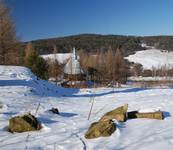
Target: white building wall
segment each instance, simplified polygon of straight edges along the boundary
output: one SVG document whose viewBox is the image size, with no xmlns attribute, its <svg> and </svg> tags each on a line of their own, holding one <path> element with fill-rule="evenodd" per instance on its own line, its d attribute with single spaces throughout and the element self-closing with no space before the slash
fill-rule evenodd
<svg viewBox="0 0 173 150">
<path fill-rule="evenodd" d="M 69 74 L 73 74 L 73 75 L 77 74 L 81 74 L 81 69 L 80 65 L 79 58 L 76 54 L 75 48 L 73 48 L 73 53 L 71 57 L 67 63 L 64 68 L 64 73 Z"/>
</svg>

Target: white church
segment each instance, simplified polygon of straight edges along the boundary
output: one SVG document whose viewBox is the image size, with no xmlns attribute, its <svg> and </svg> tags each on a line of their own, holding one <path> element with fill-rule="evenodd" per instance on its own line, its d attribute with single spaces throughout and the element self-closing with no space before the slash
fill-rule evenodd
<svg viewBox="0 0 173 150">
<path fill-rule="evenodd" d="M 62 78 L 64 78 L 70 80 L 80 80 L 84 77 L 84 73 L 82 69 L 81 70 L 80 62 L 80 58 L 78 54 L 77 56 L 76 50 L 77 49 L 73 48 L 72 53 L 60 53 L 54 54 L 42 55 L 40 56 L 46 60 L 50 60 L 54 61 L 56 59 L 61 65 L 62 63 L 64 67 L 63 70 L 63 74 L 64 74 Z"/>
<path fill-rule="evenodd" d="M 79 75 L 83 73 L 80 65 L 79 59 L 80 59 L 78 55 L 77 56 L 76 51 L 74 47 L 73 50 L 71 57 L 70 57 L 65 65 L 64 69 L 64 73 L 70 75 Z"/>
</svg>

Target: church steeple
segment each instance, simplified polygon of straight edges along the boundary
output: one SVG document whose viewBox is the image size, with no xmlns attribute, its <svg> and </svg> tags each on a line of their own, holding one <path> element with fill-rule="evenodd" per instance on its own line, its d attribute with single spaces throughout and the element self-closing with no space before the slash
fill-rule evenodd
<svg viewBox="0 0 173 150">
<path fill-rule="evenodd" d="M 77 60 L 76 50 L 74 46 L 73 49 L 73 56 L 72 56 L 74 60 Z"/>
</svg>

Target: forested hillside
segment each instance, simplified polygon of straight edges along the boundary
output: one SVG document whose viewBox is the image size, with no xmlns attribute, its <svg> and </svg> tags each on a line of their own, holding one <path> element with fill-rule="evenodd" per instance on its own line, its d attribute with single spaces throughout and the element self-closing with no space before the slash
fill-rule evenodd
<svg viewBox="0 0 173 150">
<path fill-rule="evenodd" d="M 146 43 L 147 45 L 154 46 L 155 48 L 167 50 L 173 51 L 173 36 L 147 36 L 143 37 L 140 37 L 140 41 Z"/>
<path fill-rule="evenodd" d="M 145 43 L 150 46 L 154 46 L 156 48 L 160 49 L 164 49 L 172 51 L 173 49 L 173 36 L 148 36 L 142 37 L 133 36 L 113 35 L 109 35 L 89 34 L 81 34 L 79 35 L 75 35 L 63 37 L 55 38 L 43 39 L 32 41 L 35 48 L 41 54 L 48 54 L 53 52 L 54 46 L 56 46 L 59 52 L 71 52 L 69 51 L 73 48 L 71 47 L 76 47 L 77 50 L 82 50 L 86 52 L 91 52 L 93 53 L 99 51 L 105 51 L 111 48 L 115 50 L 120 47 L 123 49 L 125 56 L 132 54 L 136 51 L 145 49 L 141 47 L 141 43 Z M 24 45 L 26 44 L 25 42 Z"/>
<path fill-rule="evenodd" d="M 33 41 L 34 46 L 40 53 L 41 54 L 45 54 L 52 53 L 54 45 L 55 46 L 56 46 L 60 53 L 61 52 L 68 52 L 73 48 L 71 47 L 76 47 L 77 50 L 83 50 L 89 52 L 105 51 L 111 48 L 114 50 L 115 50 L 120 47 L 124 50 L 126 56 L 127 55 L 133 53 L 134 51 L 141 50 L 142 48 L 140 45 L 140 41 L 138 37 L 131 36 L 111 35 L 106 35 L 88 34 L 80 34 L 82 35 L 78 35 L 63 37 L 57 38 L 45 39 Z"/>
</svg>

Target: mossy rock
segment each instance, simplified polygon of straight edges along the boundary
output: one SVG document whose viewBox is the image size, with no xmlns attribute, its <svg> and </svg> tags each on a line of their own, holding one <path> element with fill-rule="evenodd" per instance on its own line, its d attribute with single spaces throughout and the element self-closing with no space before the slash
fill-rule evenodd
<svg viewBox="0 0 173 150">
<path fill-rule="evenodd" d="M 127 113 L 128 108 L 128 104 L 124 104 L 126 105 L 117 108 L 109 112 L 108 112 L 101 117 L 100 121 L 103 121 L 115 119 L 120 122 L 125 122 L 127 119 L 126 115 Z"/>
<path fill-rule="evenodd" d="M 115 124 L 110 120 L 108 121 L 104 121 L 96 122 L 92 123 L 85 135 L 85 138 L 90 139 L 101 137 L 107 137 L 111 135 L 116 129 L 116 124 Z"/>
<path fill-rule="evenodd" d="M 30 114 L 28 114 L 21 116 L 17 116 L 10 119 L 9 122 L 9 131 L 12 132 L 21 132 L 32 131 L 39 130 L 41 129 L 41 125 L 38 121 L 36 117 Z"/>
</svg>

